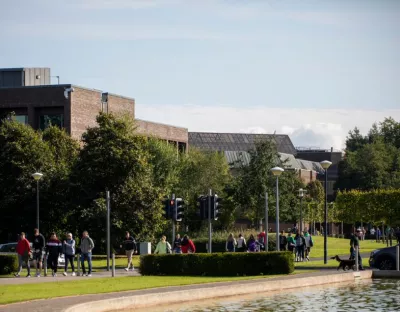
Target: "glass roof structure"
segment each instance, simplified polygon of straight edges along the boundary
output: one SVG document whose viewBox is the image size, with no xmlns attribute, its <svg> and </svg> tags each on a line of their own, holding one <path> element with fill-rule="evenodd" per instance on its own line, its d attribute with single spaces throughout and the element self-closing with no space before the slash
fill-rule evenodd
<svg viewBox="0 0 400 312">
<path fill-rule="evenodd" d="M 216 151 L 247 151 L 255 149 L 255 142 L 262 140 L 269 139 L 273 140 L 276 143 L 278 152 L 282 153 L 296 155 L 296 150 L 288 135 L 262 134 L 231 133 L 216 133 L 194 132 L 189 132 L 189 146 L 193 146 L 203 150 Z"/>
</svg>

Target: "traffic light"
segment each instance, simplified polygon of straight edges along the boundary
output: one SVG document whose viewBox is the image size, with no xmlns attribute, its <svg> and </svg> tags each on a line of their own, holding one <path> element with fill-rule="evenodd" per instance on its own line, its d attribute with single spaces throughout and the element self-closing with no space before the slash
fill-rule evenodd
<svg viewBox="0 0 400 312">
<path fill-rule="evenodd" d="M 168 198 L 167 198 L 163 201 L 164 211 L 164 216 L 167 220 L 172 218 L 173 209 L 174 205 L 174 200 L 172 200 Z"/>
<path fill-rule="evenodd" d="M 182 198 L 176 198 L 175 200 L 174 211 L 174 221 L 178 222 L 182 221 L 182 219 L 184 215 L 184 206 L 185 204 Z"/>
<path fill-rule="evenodd" d="M 197 200 L 199 203 L 198 207 L 199 211 L 200 219 L 204 220 L 207 219 L 208 219 L 208 197 L 206 196 L 201 195 Z"/>
<path fill-rule="evenodd" d="M 221 208 L 222 208 L 221 204 L 222 198 L 219 198 L 217 194 L 213 195 L 215 196 L 211 196 L 211 218 L 215 219 L 213 220 L 218 220 L 218 218 L 221 214 Z"/>
</svg>

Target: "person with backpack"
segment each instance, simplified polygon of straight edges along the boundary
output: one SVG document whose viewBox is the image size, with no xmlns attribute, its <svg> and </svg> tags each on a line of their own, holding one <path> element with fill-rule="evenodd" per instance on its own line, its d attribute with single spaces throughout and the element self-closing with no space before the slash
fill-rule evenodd
<svg viewBox="0 0 400 312">
<path fill-rule="evenodd" d="M 278 250 L 282 251 L 286 251 L 287 249 L 287 236 L 286 238 L 284 230 L 282 230 L 280 235 L 279 236 L 279 241 L 280 249 Z"/>
<path fill-rule="evenodd" d="M 88 231 L 84 231 L 83 234 L 81 241 L 80 250 L 81 248 L 81 258 L 82 276 L 86 275 L 86 276 L 90 277 L 92 272 L 92 251 L 94 248 L 94 244 L 93 240 L 89 237 Z M 88 274 L 86 274 L 85 265 L 85 260 L 87 260 L 88 264 Z"/>
<path fill-rule="evenodd" d="M 303 262 L 304 258 L 305 239 L 303 232 L 299 232 L 298 230 L 298 232 L 294 240 L 295 240 L 296 256 L 296 262 Z"/>
<path fill-rule="evenodd" d="M 228 238 L 226 242 L 226 246 L 225 247 L 227 248 L 225 248 L 227 252 L 235 252 L 235 248 L 237 244 L 236 239 L 235 239 L 233 234 L 231 233 Z"/>
<path fill-rule="evenodd" d="M 31 277 L 30 272 L 30 263 L 29 259 L 31 252 L 30 246 L 30 242 L 26 239 L 24 231 L 20 234 L 20 238 L 17 245 L 16 250 L 18 257 L 18 261 L 19 269 L 17 273 L 16 272 L 15 277 L 20 277 L 21 271 L 22 271 L 23 263 L 27 264 L 27 269 L 28 273 L 26 277 L 29 278 Z"/>
<path fill-rule="evenodd" d="M 59 257 L 62 253 L 62 245 L 60 241 L 58 239 L 56 233 L 52 232 L 50 239 L 47 243 L 46 245 L 47 265 L 52 271 L 52 276 L 55 277 L 57 276 L 58 261 Z"/>
<path fill-rule="evenodd" d="M 305 242 L 305 246 L 304 248 L 305 252 L 305 256 L 306 260 L 310 261 L 309 255 L 312 247 L 313 247 L 314 243 L 312 237 L 308 232 L 307 229 L 304 234 Z"/>
<path fill-rule="evenodd" d="M 157 254 L 170 254 L 172 253 L 171 246 L 166 240 L 166 236 L 164 234 L 161 238 L 161 239 L 157 245 L 155 250 L 154 253 Z"/>
<path fill-rule="evenodd" d="M 72 276 L 76 276 L 74 264 L 75 250 L 76 241 L 73 238 L 72 233 L 68 233 L 67 236 L 66 240 L 64 240 L 63 245 L 63 250 L 65 261 L 64 273 L 62 274 L 67 277 L 68 263 L 69 262 L 70 262 L 72 270 Z"/>
<path fill-rule="evenodd" d="M 127 258 L 128 264 L 126 269 L 125 267 L 125 271 L 134 270 L 134 267 L 132 261 L 133 254 L 137 252 L 137 245 L 135 240 L 130 234 L 128 231 L 126 231 L 124 240 L 121 246 L 119 247 L 123 247 L 125 250 L 125 251 Z"/>
</svg>

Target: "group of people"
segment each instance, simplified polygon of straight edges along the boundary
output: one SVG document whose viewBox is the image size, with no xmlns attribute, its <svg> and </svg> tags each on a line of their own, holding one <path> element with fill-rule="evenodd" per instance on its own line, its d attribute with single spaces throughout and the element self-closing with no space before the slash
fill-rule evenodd
<svg viewBox="0 0 400 312">
<path fill-rule="evenodd" d="M 180 235 L 181 234 L 177 234 L 173 243 L 173 248 L 171 245 L 166 239 L 165 235 L 162 236 L 161 239 L 157 245 L 155 250 L 154 253 L 157 254 L 180 254 L 195 253 L 196 249 L 195 245 L 188 235 L 184 235 L 182 239 Z"/>
<path fill-rule="evenodd" d="M 26 277 L 31 277 L 30 261 L 32 257 L 36 271 L 35 277 L 40 277 L 43 266 L 44 257 L 46 256 L 47 262 L 47 267 L 52 270 L 52 276 L 56 277 L 57 273 L 59 257 L 64 254 L 65 263 L 63 275 L 67 277 L 68 264 L 71 263 L 72 276 L 76 275 L 75 271 L 74 260 L 75 255 L 77 252 L 76 247 L 76 243 L 71 233 L 67 233 L 65 238 L 62 242 L 58 239 L 57 234 L 53 232 L 47 242 L 38 229 L 34 229 L 34 237 L 32 241 L 32 247 L 24 232 L 21 233 L 16 249 L 18 257 L 19 267 L 18 272 L 14 275 L 19 278 L 22 271 L 23 263 L 26 263 L 28 273 Z M 82 271 L 83 275 L 91 276 L 92 270 L 92 251 L 94 247 L 94 242 L 89 236 L 88 232 L 84 231 L 81 239 L 79 249 Z M 88 263 L 88 273 L 86 273 L 85 264 L 86 260 Z"/>
</svg>

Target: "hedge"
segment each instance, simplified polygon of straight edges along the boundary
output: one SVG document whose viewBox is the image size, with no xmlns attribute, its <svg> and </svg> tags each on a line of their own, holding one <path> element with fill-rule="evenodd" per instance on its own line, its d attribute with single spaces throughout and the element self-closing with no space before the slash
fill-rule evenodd
<svg viewBox="0 0 400 312">
<path fill-rule="evenodd" d="M 9 254 L 7 255 L 0 255 L 0 275 L 7 275 L 17 271 L 18 269 L 18 260 L 17 255 Z"/>
<path fill-rule="evenodd" d="M 140 261 L 140 274 L 145 275 L 193 276 L 245 276 L 287 274 L 294 272 L 294 260 L 292 252 L 260 252 L 258 253 L 232 253 L 194 254 L 142 255 Z"/>
</svg>

